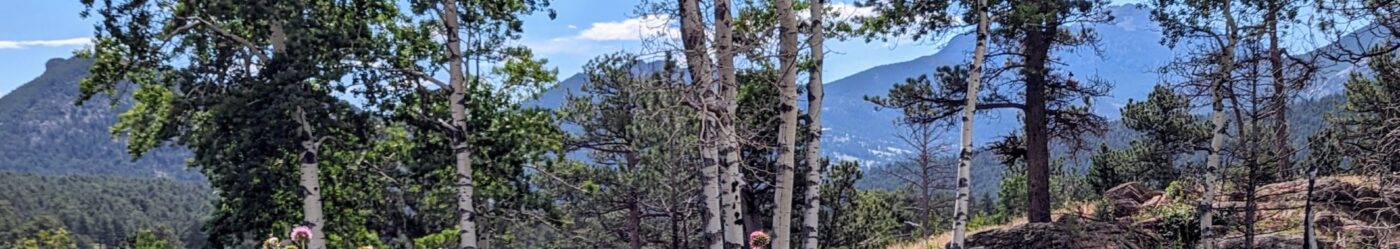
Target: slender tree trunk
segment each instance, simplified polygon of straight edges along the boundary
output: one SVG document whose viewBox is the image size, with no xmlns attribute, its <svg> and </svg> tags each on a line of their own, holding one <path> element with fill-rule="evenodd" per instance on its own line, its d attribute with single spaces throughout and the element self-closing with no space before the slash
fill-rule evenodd
<svg viewBox="0 0 1400 249">
<path fill-rule="evenodd" d="M 1274 133 L 1273 150 L 1276 157 L 1276 166 L 1277 174 L 1280 180 L 1287 180 L 1292 178 L 1291 158 L 1292 154 L 1289 145 L 1289 136 L 1287 116 L 1288 100 L 1287 87 L 1283 78 L 1283 66 L 1278 38 L 1279 1 L 1269 1 L 1268 28 L 1270 43 L 1269 59 L 1271 66 L 1271 75 L 1274 93 L 1273 99 L 1274 123 Z"/>
<path fill-rule="evenodd" d="M 1051 206 L 1048 144 L 1049 140 L 1046 95 L 1047 78 L 1046 74 L 1049 50 L 1053 43 L 1055 33 L 1058 29 L 1055 20 L 1049 20 L 1044 27 L 1030 27 L 1023 41 L 1025 89 L 1024 125 L 1026 140 L 1028 222 L 1035 223 L 1051 222 Z"/>
<path fill-rule="evenodd" d="M 949 249 L 960 249 L 965 248 L 966 229 L 971 199 L 971 189 L 970 168 L 973 155 L 972 142 L 973 128 L 978 92 L 980 88 L 982 67 L 989 35 L 989 26 L 987 0 L 979 0 L 975 9 L 978 20 L 976 38 L 976 43 L 968 79 L 967 96 L 961 123 L 959 162 L 957 174 L 957 194 L 954 207 L 954 221 L 953 236 L 949 244 Z"/>
<path fill-rule="evenodd" d="M 807 164 L 805 197 L 806 205 L 803 213 L 804 231 L 805 238 L 803 245 L 805 249 L 818 249 L 819 225 L 819 211 L 821 207 L 820 195 L 821 175 L 821 160 L 820 145 L 823 132 L 821 116 L 824 94 L 822 74 L 822 68 L 824 64 L 824 32 L 823 28 L 824 10 L 824 0 L 811 0 L 809 8 L 811 18 L 808 42 L 813 67 L 809 73 L 809 80 L 807 84 L 808 104 L 809 132 L 805 150 Z"/>
<path fill-rule="evenodd" d="M 299 123 L 301 131 L 307 138 L 301 142 L 302 150 L 299 156 L 299 164 L 298 168 L 300 175 L 299 182 L 304 195 L 302 200 L 304 225 L 310 226 L 313 235 L 308 242 L 309 249 L 326 249 L 326 243 L 324 231 L 325 223 L 319 184 L 319 158 L 320 142 L 306 116 L 305 110 L 298 106 L 292 118 Z M 271 37 L 271 43 L 273 47 L 273 56 L 281 56 L 285 54 L 287 37 L 280 20 L 270 23 Z"/>
<path fill-rule="evenodd" d="M 461 42 L 457 0 L 444 0 L 442 7 L 442 17 L 444 24 L 449 67 L 450 100 L 451 122 L 450 137 L 455 160 L 456 181 L 459 239 L 459 249 L 474 249 L 478 247 L 478 243 L 475 219 L 473 173 L 470 144 L 468 138 L 466 114 L 467 108 L 466 95 L 469 90 L 468 84 L 463 66 L 463 52 L 461 48 Z"/>
<path fill-rule="evenodd" d="M 777 15 L 780 26 L 779 58 L 782 74 L 778 83 L 781 100 L 780 124 L 778 138 L 777 179 L 774 199 L 776 206 L 773 216 L 773 226 L 774 232 L 772 248 L 777 249 L 786 249 L 791 247 L 791 226 L 794 180 L 797 109 L 795 78 L 797 69 L 796 61 L 797 51 L 797 27 L 793 7 L 792 0 L 779 0 L 775 3 L 777 10 Z"/>
<path fill-rule="evenodd" d="M 743 204 L 740 199 L 744 180 L 741 170 L 742 161 L 739 151 L 739 138 L 736 131 L 737 96 L 738 86 L 735 72 L 734 59 L 735 54 L 732 37 L 731 0 L 717 0 L 714 5 L 715 31 L 715 45 L 720 94 L 719 101 L 723 106 L 716 115 L 720 118 L 721 144 L 720 154 L 723 158 L 723 171 L 720 177 L 721 181 L 723 218 L 724 242 L 726 248 L 741 248 L 745 243 Z"/>
<path fill-rule="evenodd" d="M 1211 81 L 1210 89 L 1212 98 L 1211 105 L 1212 136 L 1203 181 L 1205 191 L 1198 207 L 1200 214 L 1200 224 L 1201 240 L 1205 248 L 1214 248 L 1213 219 L 1213 200 L 1218 191 L 1218 175 L 1221 164 L 1221 151 L 1224 145 L 1226 127 L 1224 105 L 1224 101 L 1227 89 L 1225 85 L 1229 79 L 1234 67 L 1234 52 L 1237 41 L 1235 22 L 1231 13 L 1231 6 L 1230 1 L 1223 1 L 1223 8 L 1222 12 L 1226 20 L 1228 42 L 1223 49 L 1219 59 L 1220 70 Z"/>
<path fill-rule="evenodd" d="M 642 233 L 642 207 L 639 198 L 632 198 L 628 200 L 628 222 L 627 227 L 629 235 L 629 243 L 631 249 L 641 249 L 645 243 Z M 630 151 L 625 155 L 627 175 L 635 174 L 639 161 L 638 154 L 634 151 Z M 631 195 L 634 196 L 641 196 L 635 186 L 629 186 Z"/>
<path fill-rule="evenodd" d="M 303 116 L 298 119 L 302 124 L 302 129 L 307 132 L 308 137 L 302 143 L 303 149 L 299 158 L 300 184 L 305 195 L 302 200 L 304 224 L 310 227 L 312 232 L 308 247 L 312 249 L 326 249 L 325 235 L 323 231 L 325 226 L 319 182 L 319 150 L 320 144 L 317 137 L 312 134 L 310 126 L 305 120 L 303 111 L 298 108 L 298 115 Z"/>
<path fill-rule="evenodd" d="M 713 115 L 702 115 L 701 143 L 700 150 L 702 167 L 702 197 L 705 202 L 703 216 L 704 224 L 703 233 L 707 249 L 724 249 L 724 240 L 722 232 L 722 217 L 720 175 L 720 164 L 718 147 L 722 144 L 719 123 Z M 701 103 L 698 103 L 702 112 L 711 112 L 712 105 L 716 104 L 713 84 L 705 40 L 707 39 L 698 0 L 679 0 L 679 12 L 681 16 L 681 32 L 686 60 L 693 84 L 699 86 Z"/>
<path fill-rule="evenodd" d="M 1317 168 L 1313 167 L 1310 167 L 1307 174 L 1308 179 L 1305 204 L 1304 230 L 1303 234 L 1305 246 L 1305 249 L 1318 249 L 1315 235 L 1314 224 L 1313 201 L 1312 201 L 1315 185 Z"/>
<path fill-rule="evenodd" d="M 631 249 L 641 249 L 644 244 L 641 228 L 641 223 L 642 215 L 640 203 L 635 200 L 628 202 L 628 220 L 629 244 Z M 638 194 L 634 192 L 634 196 Z"/>
</svg>

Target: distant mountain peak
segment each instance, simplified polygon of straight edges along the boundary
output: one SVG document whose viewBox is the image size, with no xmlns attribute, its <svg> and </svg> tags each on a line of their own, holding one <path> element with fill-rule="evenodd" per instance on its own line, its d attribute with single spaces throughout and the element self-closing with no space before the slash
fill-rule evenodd
<svg viewBox="0 0 1400 249">
<path fill-rule="evenodd" d="M 114 108 L 105 101 L 90 101 L 84 105 L 73 105 L 79 95 L 77 82 L 87 75 L 92 60 L 75 58 L 54 58 L 45 63 L 46 72 L 0 98 L 0 142 L 0 171 L 27 172 L 54 175 L 118 175 L 125 176 L 171 178 L 186 180 L 198 180 L 203 178 L 195 171 L 186 169 L 185 162 L 188 153 L 180 149 L 170 148 L 159 149 L 134 162 L 127 154 L 124 139 L 112 137 L 108 127 L 114 124 L 122 106 Z M 96 96 L 100 100 L 106 100 L 104 96 Z"/>
</svg>

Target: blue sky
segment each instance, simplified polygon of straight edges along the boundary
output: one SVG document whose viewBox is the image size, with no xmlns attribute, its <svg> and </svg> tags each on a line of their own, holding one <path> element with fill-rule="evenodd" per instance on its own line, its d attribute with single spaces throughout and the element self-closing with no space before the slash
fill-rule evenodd
<svg viewBox="0 0 1400 249">
<path fill-rule="evenodd" d="M 526 22 L 524 39 L 518 43 L 533 47 L 538 55 L 550 59 L 550 64 L 558 69 L 561 79 L 579 72 L 582 65 L 596 56 L 623 50 L 636 51 L 648 50 L 646 45 L 638 38 L 662 36 L 673 33 L 672 28 L 654 24 L 668 21 L 664 18 L 635 15 L 636 1 L 557 0 L 552 3 L 558 14 L 553 21 L 542 15 L 530 16 Z M 15 1 L 0 9 L 0 95 L 6 94 L 20 85 L 30 81 L 43 72 L 45 62 L 51 58 L 70 57 L 73 51 L 89 44 L 95 19 L 84 19 L 78 16 L 83 7 L 77 0 L 36 1 Z M 936 47 L 925 44 L 903 43 L 884 43 L 866 44 L 862 41 L 827 42 L 832 54 L 828 56 L 827 80 L 835 80 L 872 66 L 908 60 L 936 52 Z"/>
<path fill-rule="evenodd" d="M 534 48 L 539 56 L 550 59 L 550 64 L 558 69 L 560 78 L 568 77 L 580 71 L 582 65 L 596 56 L 623 50 L 642 51 L 648 48 L 639 38 L 674 35 L 674 28 L 657 23 L 666 23 L 669 19 L 653 16 L 640 16 L 634 12 L 637 1 L 601 0 L 555 0 L 553 6 L 559 15 L 552 21 L 542 14 L 528 17 L 525 26 L 526 32 L 520 44 Z M 10 1 L 5 8 L 0 8 L 0 96 L 38 76 L 44 69 L 44 62 L 52 58 L 69 57 L 73 51 L 89 43 L 94 19 L 84 19 L 77 16 L 83 7 L 77 0 Z M 833 81 L 873 66 L 905 61 L 937 52 L 936 42 L 917 43 L 908 41 L 866 43 L 862 40 L 847 41 L 828 41 L 827 81 Z M 844 3 L 836 3 L 841 11 L 853 15 L 864 11 Z M 1141 0 L 1121 0 L 1113 2 L 1136 2 Z"/>
</svg>

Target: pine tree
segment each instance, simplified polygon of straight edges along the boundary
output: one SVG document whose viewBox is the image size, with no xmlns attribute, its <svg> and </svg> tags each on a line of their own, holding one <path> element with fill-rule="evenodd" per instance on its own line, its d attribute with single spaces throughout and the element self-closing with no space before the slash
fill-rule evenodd
<svg viewBox="0 0 1400 249">
<path fill-rule="evenodd" d="M 884 97 L 866 97 L 884 108 L 905 108 L 926 101 L 930 106 L 919 119 L 923 122 L 951 122 L 952 116 L 963 110 L 968 98 L 976 98 L 975 110 L 984 112 L 994 109 L 1016 109 L 1023 113 L 1028 181 L 1028 216 L 1031 222 L 1050 222 L 1049 164 L 1049 143 L 1052 137 L 1065 140 L 1070 144 L 1076 144 L 1083 134 L 1101 133 L 1104 126 L 1103 118 L 1095 115 L 1082 106 L 1075 106 L 1072 101 L 1081 101 L 1105 94 L 1108 86 L 1103 82 L 1074 79 L 1071 75 L 1053 73 L 1051 51 L 1055 47 L 1084 45 L 1093 42 L 1092 33 L 1074 33 L 1068 38 L 1061 37 L 1070 22 L 1101 22 L 1110 19 L 1099 1 L 1069 1 L 1043 0 L 1039 1 L 1001 2 L 985 6 L 989 15 L 998 16 L 996 29 L 990 31 L 989 43 L 1009 45 L 990 49 L 1000 49 L 1017 58 L 1009 58 L 1007 68 L 1015 68 L 1020 76 L 1016 83 L 1022 86 L 1022 97 L 1018 99 L 998 94 L 1004 91 L 988 91 L 980 96 L 967 96 L 969 72 L 964 66 L 937 69 L 933 77 L 923 76 L 898 84 Z M 951 14 L 947 14 L 948 1 L 871 1 L 881 15 L 863 21 L 861 31 L 868 35 L 890 33 L 913 34 L 915 39 L 944 30 L 951 25 Z M 1001 82 L 980 82 L 988 88 L 1008 88 L 1008 84 Z M 1002 71 L 977 68 L 981 79 L 996 79 L 1000 75 L 981 75 L 981 71 Z M 969 2 L 966 6 L 978 6 Z"/>
</svg>

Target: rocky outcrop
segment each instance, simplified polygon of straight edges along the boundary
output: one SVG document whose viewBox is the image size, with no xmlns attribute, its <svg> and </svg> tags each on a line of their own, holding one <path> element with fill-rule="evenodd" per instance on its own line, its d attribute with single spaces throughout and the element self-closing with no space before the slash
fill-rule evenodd
<svg viewBox="0 0 1400 249">
<path fill-rule="evenodd" d="M 1034 223 L 984 231 L 968 237 L 967 242 L 968 248 L 1083 248 L 1106 249 L 1126 249 L 1155 248 L 1163 239 L 1149 232 L 1135 229 L 1129 226 L 1114 223 L 1094 221 L 1083 217 L 1064 215 L 1057 222 L 1049 223 Z"/>
<path fill-rule="evenodd" d="M 1126 183 L 1105 191 L 1106 204 L 1111 205 L 1112 215 L 1107 217 L 1095 217 L 1102 221 L 1065 213 L 1054 223 L 1023 224 L 985 231 L 968 237 L 969 248 L 1159 248 L 1173 243 L 1175 239 L 1163 237 L 1192 230 L 1180 231 L 1180 220 L 1169 222 L 1152 214 L 1161 214 L 1164 208 L 1174 208 L 1178 214 L 1183 206 L 1190 208 L 1199 197 L 1187 196 L 1183 197 L 1171 196 L 1138 183 Z M 1315 210 L 1315 224 L 1320 248 L 1400 248 L 1400 176 L 1344 176 L 1317 179 L 1312 199 Z M 1306 181 L 1299 180 L 1265 185 L 1257 189 L 1259 213 L 1256 229 L 1261 233 L 1254 237 L 1254 246 L 1248 247 L 1237 227 L 1229 227 L 1228 221 L 1217 227 L 1217 231 L 1225 233 L 1214 241 L 1222 248 L 1303 248 L 1302 228 L 1303 208 L 1308 199 Z M 1243 195 L 1226 193 L 1217 197 L 1216 209 L 1224 220 L 1242 220 L 1238 211 L 1245 206 Z"/>
</svg>

